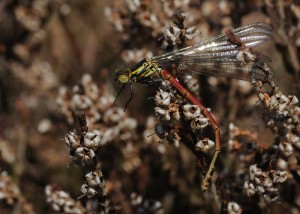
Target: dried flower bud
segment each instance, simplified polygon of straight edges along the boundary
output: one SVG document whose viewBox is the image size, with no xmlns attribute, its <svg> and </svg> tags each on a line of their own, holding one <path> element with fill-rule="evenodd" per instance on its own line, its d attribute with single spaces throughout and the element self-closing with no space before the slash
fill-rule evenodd
<svg viewBox="0 0 300 214">
<path fill-rule="evenodd" d="M 274 171 L 273 174 L 273 182 L 276 183 L 284 183 L 287 179 L 287 173 L 286 171 L 282 171 L 276 170 L 278 171 Z"/>
<path fill-rule="evenodd" d="M 287 142 L 282 142 L 279 144 L 279 148 L 282 153 L 287 157 L 291 155 L 292 155 L 292 154 L 294 150 L 291 144 Z"/>
<path fill-rule="evenodd" d="M 58 212 L 68 213 L 72 213 L 76 214 L 85 213 L 85 209 L 82 206 L 78 200 L 75 200 L 71 198 L 69 194 L 63 191 L 56 187 L 49 185 L 48 184 L 45 188 L 46 198 L 47 196 L 47 202 L 50 203 L 53 209 Z"/>
<path fill-rule="evenodd" d="M 229 202 L 227 206 L 227 210 L 228 214 L 240 214 L 242 213 L 242 209 L 238 203 L 232 201 L 230 202 Z"/>
<path fill-rule="evenodd" d="M 193 27 L 189 27 L 185 29 L 185 37 L 187 40 L 191 40 L 193 39 L 200 34 L 200 33 L 196 26 L 191 26 Z"/>
<path fill-rule="evenodd" d="M 86 184 L 86 183 L 82 185 L 80 189 L 80 190 L 83 194 L 83 196 L 88 196 L 86 197 L 90 198 L 94 197 L 97 193 L 97 192 L 94 188 L 90 187 Z"/>
<path fill-rule="evenodd" d="M 200 117 L 196 118 L 191 121 L 191 128 L 194 130 L 199 130 L 199 129 L 201 130 L 205 128 L 209 125 L 209 118 L 204 117 L 201 115 L 203 117 Z"/>
<path fill-rule="evenodd" d="M 249 172 L 250 178 L 250 180 L 254 180 L 255 177 L 258 176 L 262 175 L 262 170 L 259 168 L 258 168 L 256 164 L 255 165 L 251 165 L 250 168 Z"/>
<path fill-rule="evenodd" d="M 137 206 L 141 204 L 143 200 L 143 197 L 142 196 L 137 194 L 138 193 L 133 192 L 133 194 L 132 192 L 130 196 L 131 200 L 131 204 L 134 206 Z"/>
<path fill-rule="evenodd" d="M 257 186 L 257 191 L 261 194 L 265 193 L 265 188 L 262 186 Z"/>
<path fill-rule="evenodd" d="M 103 175 L 101 171 L 99 170 L 95 171 L 93 171 L 88 173 L 85 177 L 86 177 L 86 181 L 89 187 L 95 187 L 104 188 L 105 184 L 105 180 L 103 179 Z"/>
<path fill-rule="evenodd" d="M 92 102 L 90 98 L 84 95 L 75 94 L 72 98 L 71 103 L 74 109 L 83 110 L 84 110 L 92 106 L 93 103 Z"/>
<path fill-rule="evenodd" d="M 245 189 L 248 196 L 252 196 L 255 195 L 256 191 L 254 184 L 250 183 L 249 181 L 245 181 L 244 185 L 244 189 Z"/>
<path fill-rule="evenodd" d="M 65 142 L 70 149 L 73 149 L 79 146 L 80 144 L 80 137 L 76 134 L 75 130 L 74 132 L 71 131 L 69 135 L 68 133 L 65 137 Z"/>
<path fill-rule="evenodd" d="M 109 123 L 117 123 L 123 119 L 124 119 L 125 115 L 125 114 L 124 110 L 120 108 L 114 107 L 109 109 L 105 112 L 104 113 L 103 118 L 104 122 Z"/>
<path fill-rule="evenodd" d="M 184 116 L 185 116 L 187 120 L 190 120 L 201 116 L 201 112 L 200 108 L 196 105 L 193 105 L 187 104 L 182 107 Z"/>
<path fill-rule="evenodd" d="M 166 106 L 170 105 L 171 101 L 171 94 L 160 89 L 159 92 L 158 90 L 155 96 L 155 101 L 156 105 Z"/>
<path fill-rule="evenodd" d="M 294 105 L 298 103 L 299 101 L 297 97 L 293 95 L 293 96 L 290 95 L 288 96 L 291 104 Z"/>
<path fill-rule="evenodd" d="M 281 170 L 286 170 L 288 166 L 288 162 L 287 162 L 281 158 L 279 158 L 277 162 L 277 167 Z"/>
<path fill-rule="evenodd" d="M 173 24 L 171 25 L 170 25 L 166 28 L 165 28 L 164 32 L 164 36 L 166 41 L 171 41 L 169 42 L 173 45 L 177 45 L 177 40 L 179 40 L 179 35 L 180 37 L 181 32 L 180 28 L 179 28 Z"/>
<path fill-rule="evenodd" d="M 155 107 L 154 110 L 155 108 L 155 113 L 157 117 L 168 121 L 172 118 L 171 117 L 168 110 L 163 109 L 159 107 Z"/>
<path fill-rule="evenodd" d="M 202 152 L 206 152 L 210 150 L 210 149 L 214 147 L 215 143 L 211 140 L 207 138 L 200 140 L 196 145 L 196 149 L 202 151 Z"/>
<path fill-rule="evenodd" d="M 84 146 L 94 148 L 92 147 L 96 147 L 100 146 L 100 144 L 101 136 L 92 132 L 87 132 L 85 136 L 84 137 Z"/>
<path fill-rule="evenodd" d="M 264 194 L 263 196 L 264 200 L 268 203 L 275 201 L 280 197 L 277 195 Z"/>
<path fill-rule="evenodd" d="M 93 149 L 89 149 L 88 147 L 84 147 L 80 146 L 76 148 L 74 154 L 73 159 L 74 157 L 75 161 L 81 161 L 81 165 L 83 165 L 84 166 L 86 162 L 90 160 L 94 157 L 95 157 L 95 151 L 94 153 Z"/>
</svg>

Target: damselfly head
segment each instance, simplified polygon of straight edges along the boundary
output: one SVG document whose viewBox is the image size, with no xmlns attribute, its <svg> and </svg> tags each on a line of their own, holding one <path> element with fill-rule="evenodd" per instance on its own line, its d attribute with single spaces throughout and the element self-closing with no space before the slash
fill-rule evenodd
<svg viewBox="0 0 300 214">
<path fill-rule="evenodd" d="M 114 81 L 118 84 L 124 84 L 128 82 L 130 78 L 129 75 L 130 71 L 128 70 L 117 70 L 115 73 Z"/>
</svg>

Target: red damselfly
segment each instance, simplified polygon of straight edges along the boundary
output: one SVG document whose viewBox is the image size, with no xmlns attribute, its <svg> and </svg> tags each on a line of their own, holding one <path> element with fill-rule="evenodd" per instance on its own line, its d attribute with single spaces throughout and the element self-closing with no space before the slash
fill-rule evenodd
<svg viewBox="0 0 300 214">
<path fill-rule="evenodd" d="M 208 118 L 210 123 L 214 130 L 215 136 L 215 151 L 207 172 L 202 184 L 202 189 L 205 190 L 209 187 L 210 181 L 214 170 L 215 164 L 221 150 L 220 134 L 220 130 L 219 126 L 207 108 L 175 78 L 165 69 L 167 68 L 176 65 L 183 69 L 204 74 L 234 78 L 250 81 L 259 81 L 268 82 L 271 77 L 271 70 L 268 64 L 271 60 L 267 57 L 254 51 L 253 48 L 258 46 L 270 39 L 272 36 L 272 29 L 267 23 L 255 23 L 250 25 L 234 29 L 228 29 L 222 34 L 200 42 L 192 46 L 177 50 L 172 51 L 168 53 L 150 58 L 146 58 L 142 60 L 131 69 L 117 71 L 115 75 L 115 82 L 123 85 L 117 96 L 116 100 L 128 82 L 131 87 L 131 96 L 125 107 L 125 109 L 133 96 L 132 83 L 150 84 L 155 81 L 154 74 L 170 82 L 172 86 L 176 88 L 181 94 L 194 104 L 200 107 L 203 115 Z"/>
</svg>

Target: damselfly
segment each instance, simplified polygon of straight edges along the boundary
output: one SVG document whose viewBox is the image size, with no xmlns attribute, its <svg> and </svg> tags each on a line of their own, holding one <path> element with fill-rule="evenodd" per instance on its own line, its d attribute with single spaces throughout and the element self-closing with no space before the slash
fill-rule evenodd
<svg viewBox="0 0 300 214">
<path fill-rule="evenodd" d="M 161 55 L 150 58 L 146 58 L 142 60 L 131 69 L 117 71 L 115 75 L 115 82 L 123 85 L 117 96 L 116 100 L 127 83 L 131 85 L 131 96 L 125 107 L 125 109 L 133 96 L 132 83 L 148 84 L 153 83 L 154 79 L 153 74 L 156 74 L 166 80 L 184 96 L 194 104 L 199 106 L 204 116 L 208 118 L 210 123 L 214 130 L 215 136 L 215 151 L 207 173 L 202 183 L 202 189 L 205 190 L 208 188 L 214 170 L 215 164 L 221 149 L 220 140 L 220 131 L 219 126 L 207 108 L 169 73 L 166 69 L 173 65 L 177 65 L 184 69 L 204 74 L 234 78 L 250 81 L 262 81 L 266 82 L 270 80 L 271 76 L 271 70 L 268 64 L 271 60 L 267 57 L 261 54 L 254 52 L 252 48 L 257 47 L 272 37 L 272 29 L 268 24 L 262 23 L 256 23 L 235 29 L 228 29 L 222 34 L 200 42 L 192 46 L 177 50 Z"/>
</svg>

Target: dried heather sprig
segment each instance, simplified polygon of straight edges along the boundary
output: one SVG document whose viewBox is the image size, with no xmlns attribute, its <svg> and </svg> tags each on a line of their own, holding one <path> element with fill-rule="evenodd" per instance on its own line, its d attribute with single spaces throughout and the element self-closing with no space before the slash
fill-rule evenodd
<svg viewBox="0 0 300 214">
<path fill-rule="evenodd" d="M 131 196 L 131 203 L 133 207 L 134 213 L 142 214 L 144 213 L 159 214 L 163 214 L 164 212 L 161 202 L 159 201 L 149 199 L 145 199 L 140 195 L 139 195 L 136 193 L 131 193 L 130 198 Z"/>
<path fill-rule="evenodd" d="M 100 144 L 104 145 L 109 142 L 118 141 L 125 141 L 131 138 L 135 138 L 135 130 L 137 123 L 135 119 L 128 117 L 123 108 L 115 106 L 113 106 L 114 97 L 104 88 L 100 90 L 92 80 L 91 75 L 85 74 L 82 78 L 81 83 L 73 88 L 73 93 L 69 92 L 65 87 L 62 87 L 57 101 L 63 112 L 67 117 L 69 122 L 72 124 L 75 122 L 74 117 L 78 112 L 82 111 L 86 114 L 87 125 L 92 132 L 102 137 Z"/>
<path fill-rule="evenodd" d="M 53 210 L 54 210 L 61 213 L 72 214 L 80 214 L 85 213 L 85 209 L 84 208 L 79 201 L 72 198 L 70 196 L 68 193 L 62 190 L 58 187 L 53 185 L 47 185 L 45 188 L 46 198 L 47 196 L 47 202 L 52 205 Z"/>
<path fill-rule="evenodd" d="M 239 204 L 233 201 L 229 201 L 231 202 L 228 202 L 227 209 L 227 213 L 230 214 L 240 214 L 244 211 L 243 210 Z"/>
<path fill-rule="evenodd" d="M 251 196 L 255 194 L 261 194 L 266 202 L 270 202 L 275 201 L 278 199 L 279 195 L 279 184 L 284 183 L 287 179 L 287 175 L 286 171 L 274 170 L 267 171 L 263 171 L 255 165 L 251 165 L 249 169 L 249 180 L 245 181 L 244 186 L 244 188 L 248 196 Z"/>
<path fill-rule="evenodd" d="M 103 178 L 102 171 L 100 170 L 96 170 L 91 172 L 90 172 L 85 175 L 86 180 L 84 184 L 82 185 L 80 189 L 83 194 L 83 196 L 87 196 L 89 198 L 96 196 L 96 194 L 104 192 L 105 185 L 105 181 Z"/>
</svg>

